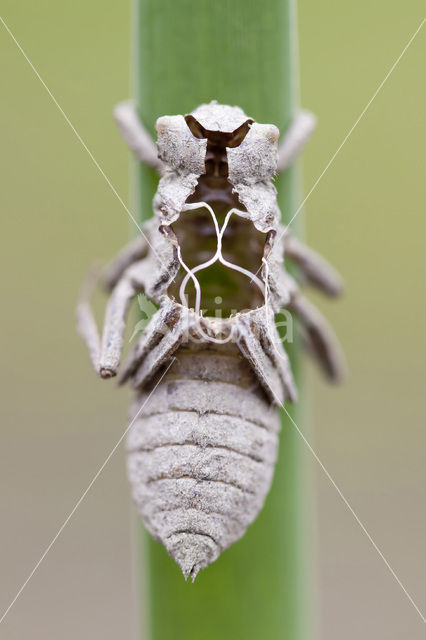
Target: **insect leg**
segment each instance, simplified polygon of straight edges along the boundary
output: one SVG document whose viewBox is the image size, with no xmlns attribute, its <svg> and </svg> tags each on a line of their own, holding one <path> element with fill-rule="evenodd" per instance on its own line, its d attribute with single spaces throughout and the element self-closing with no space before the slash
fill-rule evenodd
<svg viewBox="0 0 426 640">
<path fill-rule="evenodd" d="M 136 294 L 142 292 L 145 288 L 144 284 L 147 270 L 147 260 L 141 260 L 128 268 L 115 286 L 109 299 L 106 310 L 99 362 L 99 372 L 102 378 L 108 378 L 116 375 L 122 352 L 126 318 L 131 301 Z"/>
<path fill-rule="evenodd" d="M 76 311 L 77 327 L 78 332 L 87 346 L 92 363 L 96 371 L 99 371 L 100 339 L 98 330 L 90 304 L 90 299 L 98 283 L 100 275 L 100 268 L 92 268 L 87 275 L 80 290 Z"/>
<path fill-rule="evenodd" d="M 286 229 L 284 233 L 284 245 L 285 255 L 295 262 L 301 270 L 303 276 L 309 284 L 314 286 L 330 297 L 337 297 L 342 293 L 343 287 L 343 282 L 340 276 L 330 264 L 316 252 L 299 241 Z"/>
<path fill-rule="evenodd" d="M 161 343 L 169 343 L 170 339 L 175 340 L 175 336 L 178 335 L 178 340 L 182 331 L 182 319 L 183 309 L 173 301 L 166 298 L 160 308 L 155 312 L 140 338 L 122 367 L 118 383 L 122 384 L 132 377 L 146 360 L 155 356 Z M 155 366 L 145 367 L 150 370 L 150 373 L 155 373 Z"/>
<path fill-rule="evenodd" d="M 142 259 L 147 253 L 149 247 L 146 237 L 141 235 L 126 245 L 106 268 L 102 277 L 102 282 L 105 288 L 110 293 L 128 267 L 137 261 Z"/>
<path fill-rule="evenodd" d="M 301 152 L 306 144 L 309 140 L 316 126 L 316 118 L 314 114 L 306 110 L 300 110 L 291 123 L 278 147 L 278 154 L 277 171 L 280 172 L 288 168 Z"/>
<path fill-rule="evenodd" d="M 293 403 L 297 398 L 297 394 L 288 357 L 283 348 L 273 320 L 273 316 L 265 318 L 265 313 L 263 309 L 259 312 L 254 314 L 251 322 L 243 316 L 240 318 L 239 337 L 238 346 L 243 354 L 251 364 L 267 394 L 269 395 L 272 402 L 281 404 L 286 399 L 290 399 Z"/>
<path fill-rule="evenodd" d="M 336 336 L 325 319 L 315 306 L 310 303 L 300 292 L 296 283 L 291 277 L 287 276 L 287 283 L 290 293 L 290 302 L 286 305 L 289 310 L 295 314 L 303 326 L 305 345 L 312 356 L 314 356 L 326 374 L 332 381 L 337 382 L 341 381 L 344 377 L 346 372 L 346 367 L 344 357 Z"/>
<path fill-rule="evenodd" d="M 100 279 L 100 269 L 90 271 L 83 284 L 80 293 L 76 311 L 77 323 L 77 328 L 87 347 L 95 370 L 103 377 L 107 378 L 115 375 L 120 359 L 122 348 L 126 315 L 132 297 L 144 289 L 143 283 L 146 261 L 142 260 L 128 268 L 116 284 L 111 295 L 106 312 L 102 343 L 90 303 L 90 299 Z"/>
<path fill-rule="evenodd" d="M 114 117 L 122 136 L 124 140 L 140 161 L 155 169 L 160 173 L 163 165 L 158 156 L 156 145 L 148 132 L 140 121 L 135 105 L 130 101 L 125 101 L 118 104 L 114 110 Z"/>
</svg>

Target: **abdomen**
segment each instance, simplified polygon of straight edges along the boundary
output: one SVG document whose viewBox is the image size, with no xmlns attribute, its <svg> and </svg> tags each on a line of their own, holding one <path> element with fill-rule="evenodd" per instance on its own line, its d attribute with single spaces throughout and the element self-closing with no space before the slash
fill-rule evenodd
<svg viewBox="0 0 426 640">
<path fill-rule="evenodd" d="M 195 577 L 199 570 L 213 562 L 222 551 L 242 536 L 261 508 L 270 487 L 277 453 L 280 424 L 277 408 L 271 405 L 246 361 L 232 344 L 219 346 L 210 344 L 206 347 L 182 346 L 175 355 L 176 360 L 148 400 L 149 388 L 138 396 L 132 408 L 132 418 L 136 415 L 141 406 L 146 403 L 130 430 L 127 438 L 128 470 L 134 500 L 148 530 L 158 542 L 162 542 L 181 567 L 185 576 Z"/>
</svg>

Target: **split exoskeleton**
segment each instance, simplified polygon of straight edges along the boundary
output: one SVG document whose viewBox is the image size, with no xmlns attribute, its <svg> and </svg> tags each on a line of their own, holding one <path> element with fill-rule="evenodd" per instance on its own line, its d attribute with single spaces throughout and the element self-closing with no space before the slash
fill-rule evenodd
<svg viewBox="0 0 426 640">
<path fill-rule="evenodd" d="M 288 168 L 309 138 L 316 120 L 309 112 L 300 111 L 278 147 L 279 130 L 273 125 L 257 123 L 238 108 L 211 102 L 186 115 L 160 117 L 157 122 L 157 149 L 129 102 L 118 105 L 114 115 L 124 138 L 139 160 L 157 169 L 161 176 L 153 203 L 154 217 L 142 226 L 142 234 L 121 252 L 104 274 L 103 282 L 110 294 L 101 341 L 85 292 L 78 305 L 79 330 L 88 345 L 95 368 L 104 379 L 117 374 L 122 352 L 127 312 L 132 298 L 142 292 L 159 306 L 119 373 L 121 383 L 131 379 L 136 393 L 127 440 L 128 472 L 135 502 L 149 532 L 162 543 L 186 575 L 194 579 L 198 571 L 214 561 L 221 552 L 242 536 L 263 505 L 272 480 L 280 426 L 278 407 L 286 400 L 295 401 L 296 391 L 287 355 L 274 324 L 274 315 L 285 308 L 299 321 L 305 345 L 331 380 L 337 381 L 342 375 L 342 358 L 336 341 L 325 320 L 300 292 L 298 285 L 285 269 L 284 255 L 297 265 L 301 280 L 334 297 L 342 290 L 341 278 L 323 259 L 292 236 L 289 229 L 280 224 L 281 217 L 272 180 L 276 172 Z"/>
</svg>

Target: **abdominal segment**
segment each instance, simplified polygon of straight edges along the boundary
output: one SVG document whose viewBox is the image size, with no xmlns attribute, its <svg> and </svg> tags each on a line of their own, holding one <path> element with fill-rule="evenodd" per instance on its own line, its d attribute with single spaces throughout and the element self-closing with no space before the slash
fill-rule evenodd
<svg viewBox="0 0 426 640">
<path fill-rule="evenodd" d="M 177 351 L 176 360 L 129 431 L 127 442 L 128 456 L 128 473 L 135 502 L 148 530 L 156 540 L 164 544 L 168 552 L 179 564 L 185 576 L 194 579 L 199 570 L 213 562 L 220 553 L 243 535 L 262 507 L 271 483 L 277 452 L 280 423 L 277 408 L 271 405 L 245 359 L 238 354 L 235 345 L 188 346 Z M 148 390 L 138 396 L 132 411 L 134 416 L 147 398 Z"/>
</svg>

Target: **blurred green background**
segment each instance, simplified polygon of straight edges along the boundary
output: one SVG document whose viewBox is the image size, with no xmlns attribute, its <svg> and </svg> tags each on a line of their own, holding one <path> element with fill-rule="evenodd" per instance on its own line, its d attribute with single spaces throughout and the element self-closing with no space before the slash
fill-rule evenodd
<svg viewBox="0 0 426 640">
<path fill-rule="evenodd" d="M 74 327 L 74 308 L 80 282 L 92 261 L 111 257 L 129 238 L 129 218 L 4 28 L 0 24 L 0 68 L 2 85 L 0 174 L 2 322 L 0 507 L 2 518 L 0 553 L 0 609 L 6 608 L 124 430 L 130 393 L 96 379 Z M 331 304 L 312 296 L 333 323 L 346 350 L 351 376 L 341 389 L 328 388 L 308 364 L 310 405 L 308 409 L 317 453 L 420 608 L 426 610 L 426 508 L 426 482 L 424 289 L 426 220 L 424 213 L 425 82 L 423 77 L 426 36 L 424 27 L 309 199 L 306 208 L 307 240 L 337 265 L 347 282 L 345 299 Z M 134 590 L 136 561 L 132 557 L 133 521 L 122 448 L 116 452 L 3 623 L 1 638 L 130 638 L 137 638 Z M 42 0 L 1 0 L 1 15 L 122 197 L 127 203 L 129 156 L 112 123 L 111 112 L 115 102 L 129 95 L 130 4 L 75 0 L 72 4 Z M 299 29 L 302 103 L 319 115 L 319 127 L 304 157 L 304 190 L 309 190 L 420 23 L 425 6 L 419 0 L 362 2 L 299 0 Z M 313 573 L 318 636 L 328 640 L 424 638 L 424 624 L 307 449 L 317 499 L 312 519 L 318 564 Z"/>
</svg>

